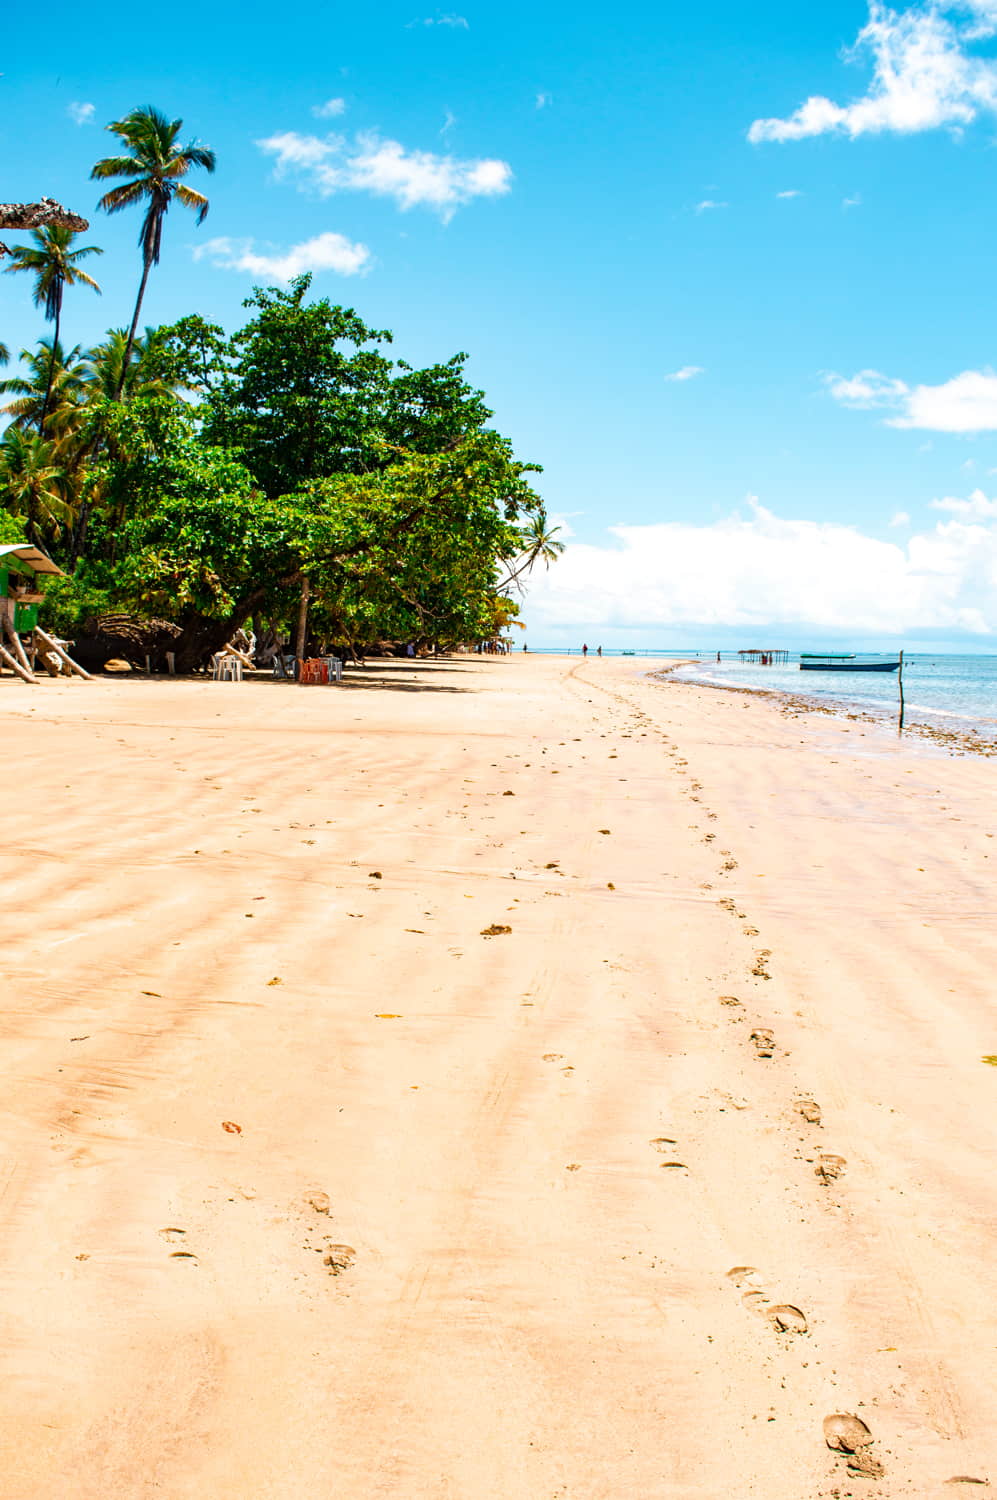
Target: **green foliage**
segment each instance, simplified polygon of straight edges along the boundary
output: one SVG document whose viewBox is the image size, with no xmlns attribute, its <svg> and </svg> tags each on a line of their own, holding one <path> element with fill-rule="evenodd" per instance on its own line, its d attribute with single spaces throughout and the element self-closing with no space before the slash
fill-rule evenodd
<svg viewBox="0 0 997 1500">
<path fill-rule="evenodd" d="M 25 530 L 25 518 L 0 510 L 0 546 L 19 544 L 27 541 Z"/>
<path fill-rule="evenodd" d="M 345 473 L 366 474 L 397 462 L 398 450 L 437 453 L 480 430 L 491 416 L 482 395 L 464 380 L 465 354 L 420 371 L 404 362 L 393 363 L 382 351 L 392 334 L 368 327 L 353 310 L 322 300 L 307 302 L 311 276 L 298 277 L 288 289 L 257 289 L 245 304 L 256 315 L 231 340 L 225 340 L 222 330 L 198 317 L 187 318 L 163 331 L 166 349 L 162 369 L 201 398 L 200 416 L 206 441 L 238 450 L 266 493 L 275 496 L 312 481 Z"/>
<path fill-rule="evenodd" d="M 96 588 L 80 577 L 65 576 L 47 578 L 41 616 L 46 630 L 65 638 L 73 638 L 82 623 L 92 616 L 97 616 L 118 607 L 118 602 L 109 590 Z"/>
<path fill-rule="evenodd" d="M 22 371 L 0 384 L 11 421 L 0 443 L 0 522 L 48 549 L 73 576 L 50 585 L 46 610 L 51 627 L 69 636 L 87 617 L 121 609 L 169 619 L 181 628 L 176 657 L 181 670 L 199 665 L 250 617 L 285 633 L 297 618 L 303 583 L 309 582 L 312 635 L 334 642 L 413 639 L 446 645 L 492 635 L 514 623 L 519 607 L 507 593 L 539 560 L 548 565 L 561 549 L 529 480 L 536 467 L 519 463 L 508 442 L 486 426 L 492 414 L 466 379 L 464 354 L 420 370 L 386 355 L 391 334 L 367 326 L 355 312 L 322 299 L 308 303 L 308 276 L 285 289 L 258 289 L 247 303 L 253 316 L 233 338 L 196 314 L 139 338 L 115 329 L 95 349 L 64 351 L 55 339 L 22 354 Z"/>
</svg>

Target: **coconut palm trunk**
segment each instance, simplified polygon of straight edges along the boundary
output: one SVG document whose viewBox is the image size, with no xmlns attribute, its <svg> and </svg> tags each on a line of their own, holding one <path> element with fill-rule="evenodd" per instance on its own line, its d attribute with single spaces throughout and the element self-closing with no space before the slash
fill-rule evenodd
<svg viewBox="0 0 997 1500">
<path fill-rule="evenodd" d="M 120 400 L 130 364 L 147 284 L 152 264 L 152 259 L 144 255 L 143 262 L 143 270 L 141 278 L 134 312 L 127 338 L 120 376 L 114 399 Z"/>
<path fill-rule="evenodd" d="M 49 407 L 54 379 L 59 341 L 61 318 L 61 294 L 56 307 L 51 355 L 49 362 L 47 383 L 39 419 L 39 433 L 43 435 L 45 423 Z"/>
</svg>

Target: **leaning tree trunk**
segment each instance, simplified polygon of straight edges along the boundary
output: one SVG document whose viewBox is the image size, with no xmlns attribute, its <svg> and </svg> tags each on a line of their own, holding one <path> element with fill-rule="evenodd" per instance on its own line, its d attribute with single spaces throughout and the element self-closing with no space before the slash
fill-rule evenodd
<svg viewBox="0 0 997 1500">
<path fill-rule="evenodd" d="M 139 320 L 152 260 L 143 255 L 143 271 L 133 317 L 128 336 L 124 353 L 121 372 L 114 399 L 120 400 L 127 378 Z"/>
</svg>

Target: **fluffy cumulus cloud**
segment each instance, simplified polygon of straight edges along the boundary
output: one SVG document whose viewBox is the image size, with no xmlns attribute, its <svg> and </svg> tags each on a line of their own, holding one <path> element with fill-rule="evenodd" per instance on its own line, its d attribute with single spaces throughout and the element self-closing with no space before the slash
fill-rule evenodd
<svg viewBox="0 0 997 1500">
<path fill-rule="evenodd" d="M 967 518 L 987 520 L 997 520 L 997 500 L 988 498 L 982 490 L 977 489 L 966 499 L 949 497 L 933 500 L 931 504 L 933 508 Z"/>
<path fill-rule="evenodd" d="M 92 123 L 95 115 L 95 105 L 90 102 L 73 101 L 67 107 L 67 113 L 72 121 L 79 126 Z"/>
<path fill-rule="evenodd" d="M 346 100 L 341 97 L 333 97 L 323 103 L 312 108 L 312 115 L 321 118 L 329 118 L 341 116 L 346 111 Z"/>
<path fill-rule="evenodd" d="M 703 367 L 688 365 L 665 375 L 664 379 L 669 382 L 686 382 L 704 373 Z"/>
<path fill-rule="evenodd" d="M 747 134 L 752 142 L 787 142 L 830 133 L 855 137 L 886 132 L 913 133 L 945 126 L 957 129 L 972 123 L 980 114 L 997 113 L 997 60 L 973 51 L 974 44 L 997 35 L 997 5 L 987 0 L 954 0 L 916 5 L 900 12 L 871 0 L 868 21 L 845 56 L 851 63 L 871 63 L 872 77 L 865 94 L 844 105 L 814 94 L 787 117 L 755 120 Z"/>
<path fill-rule="evenodd" d="M 964 372 L 938 385 L 910 385 L 872 370 L 864 370 L 849 378 L 832 374 L 825 377 L 830 394 L 842 404 L 852 408 L 892 410 L 893 414 L 884 420 L 892 427 L 970 434 L 997 429 L 997 374 L 990 370 Z"/>
<path fill-rule="evenodd" d="M 306 272 L 332 271 L 346 276 L 364 272 L 369 268 L 370 252 L 366 245 L 352 242 L 342 235 L 334 232 L 326 232 L 286 250 L 263 253 L 254 248 L 254 240 L 217 237 L 195 248 L 193 254 L 196 260 L 207 259 L 218 267 L 284 283 Z"/>
<path fill-rule="evenodd" d="M 880 540 L 845 525 L 779 518 L 752 498 L 746 510 L 704 526 L 676 523 L 611 527 L 607 546 L 570 542 L 558 563 L 530 585 L 528 607 L 531 629 L 555 634 L 565 630 L 679 630 L 687 627 L 761 629 L 882 636 L 929 632 L 980 637 L 997 634 L 997 504 L 980 497 L 967 502 L 972 508 L 909 536 L 904 543 Z"/>
<path fill-rule="evenodd" d="M 369 132 L 351 139 L 333 136 L 322 138 L 284 131 L 256 143 L 273 160 L 277 177 L 293 176 L 301 186 L 326 197 L 340 191 L 362 191 L 393 199 L 402 210 L 426 205 L 448 220 L 459 206 L 475 198 L 503 195 L 511 188 L 512 172 L 508 163 L 495 159 L 464 160 L 425 151 L 410 151 L 397 142 Z"/>
</svg>

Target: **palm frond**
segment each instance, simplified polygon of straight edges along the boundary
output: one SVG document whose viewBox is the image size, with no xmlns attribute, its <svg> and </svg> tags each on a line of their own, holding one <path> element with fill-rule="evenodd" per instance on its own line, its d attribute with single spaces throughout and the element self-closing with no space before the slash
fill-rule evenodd
<svg viewBox="0 0 997 1500">
<path fill-rule="evenodd" d="M 138 176 L 143 172 L 145 164 L 137 155 L 104 158 L 95 163 L 90 174 L 91 180 L 103 180 L 108 178 L 126 176 Z"/>
<path fill-rule="evenodd" d="M 146 182 L 142 181 L 133 181 L 112 189 L 101 197 L 97 206 L 109 214 L 118 212 L 141 200 L 147 192 Z"/>
<path fill-rule="evenodd" d="M 210 206 L 208 198 L 203 194 L 183 184 L 177 184 L 174 193 L 178 201 L 186 207 L 197 211 L 197 222 L 201 224 L 206 216 Z"/>
</svg>

